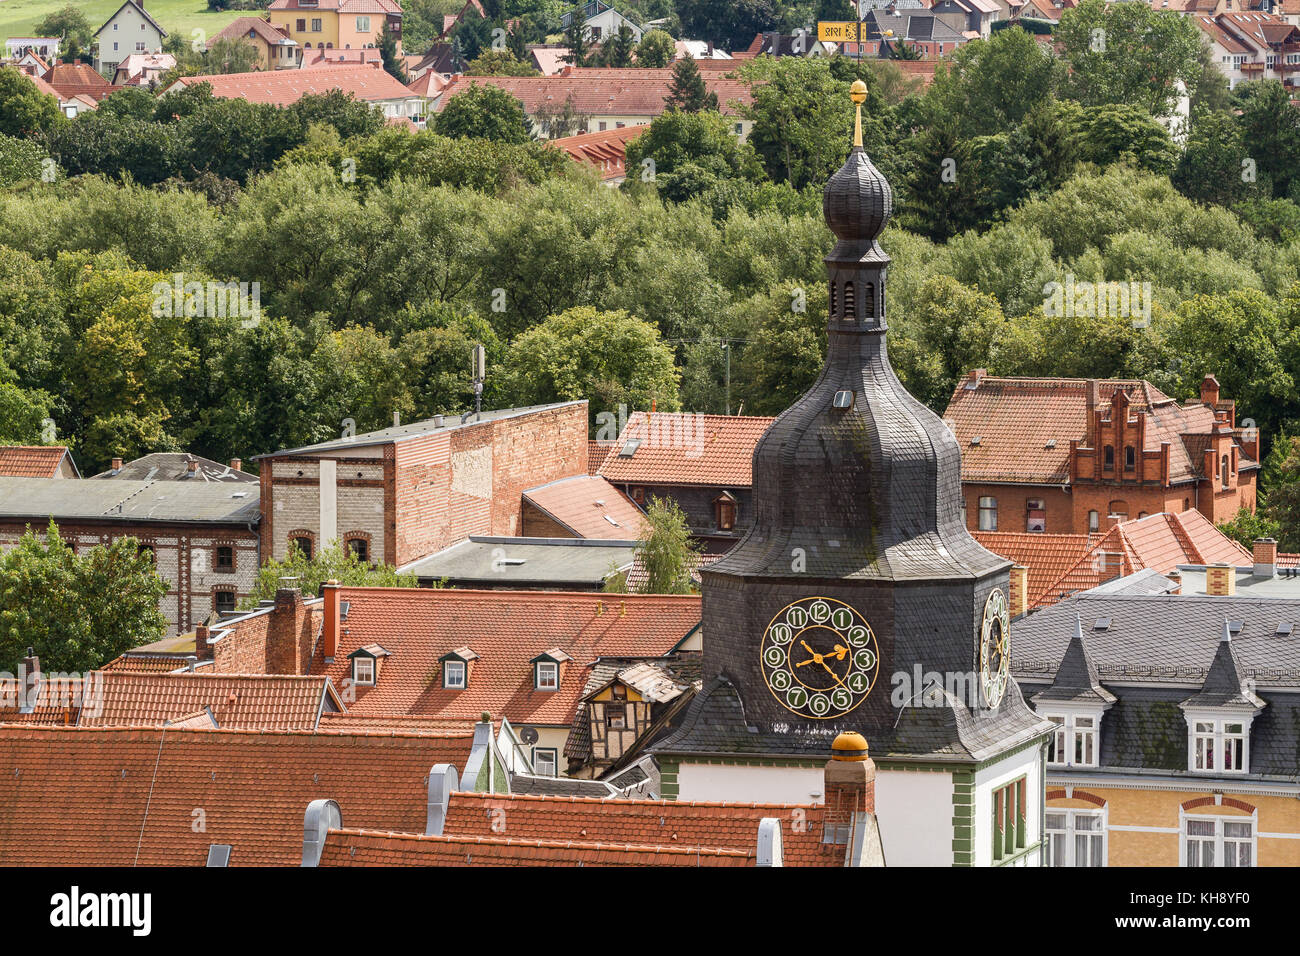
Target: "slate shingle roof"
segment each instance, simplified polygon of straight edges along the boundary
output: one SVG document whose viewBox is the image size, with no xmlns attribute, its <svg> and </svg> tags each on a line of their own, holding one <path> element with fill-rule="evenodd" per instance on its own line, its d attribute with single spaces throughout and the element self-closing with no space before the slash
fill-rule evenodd
<svg viewBox="0 0 1300 956">
<path fill-rule="evenodd" d="M 630 416 L 614 448 L 598 472 L 612 482 L 660 485 L 687 485 L 749 488 L 752 484 L 753 453 L 758 441 L 775 419 L 769 417 L 713 415 L 636 411 Z M 632 455 L 624 455 L 629 443 L 640 440 Z"/>
<path fill-rule="evenodd" d="M 483 712 L 508 718 L 516 727 L 526 723 L 568 727 L 586 679 L 586 668 L 600 656 L 656 656 L 667 654 L 700 620 L 699 597 L 542 591 L 477 591 L 456 589 L 342 588 L 339 599 L 350 603 L 334 663 L 326 665 L 319 641 L 310 672 L 332 676 L 337 687 L 350 678 L 348 654 L 371 643 L 381 643 L 391 654 L 384 660 L 375 686 L 358 686 L 348 711 L 360 715 L 421 715 L 448 718 L 476 718 Z M 466 645 L 476 653 L 465 690 L 442 689 L 439 658 Z M 556 647 L 572 658 L 562 666 L 558 691 L 535 691 L 532 658 Z"/>
<path fill-rule="evenodd" d="M 1115 703 L 1115 696 L 1101 686 L 1097 670 L 1088 653 L 1083 640 L 1081 619 L 1076 614 L 1075 631 L 1052 683 L 1035 697 L 1035 701 L 1080 702 L 1111 704 Z"/>
<path fill-rule="evenodd" d="M 0 866 L 202 866 L 211 844 L 232 844 L 231 866 L 295 866 L 301 861 L 304 811 L 310 802 L 325 795 L 339 803 L 344 820 L 361 827 L 422 833 L 427 821 L 427 776 L 432 766 L 444 762 L 463 769 L 470 751 L 472 735 L 384 735 L 170 729 L 0 728 Z M 195 808 L 203 809 L 205 832 L 195 832 Z"/>
</svg>

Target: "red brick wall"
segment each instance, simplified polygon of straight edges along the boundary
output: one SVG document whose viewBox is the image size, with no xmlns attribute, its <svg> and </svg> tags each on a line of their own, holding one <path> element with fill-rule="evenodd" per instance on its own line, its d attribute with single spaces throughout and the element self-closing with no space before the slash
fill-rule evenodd
<svg viewBox="0 0 1300 956">
<path fill-rule="evenodd" d="M 565 538 L 575 538 L 573 532 L 531 504 L 524 502 L 522 506 L 521 517 L 521 529 L 519 534 L 526 537 Z"/>
<path fill-rule="evenodd" d="M 308 674 L 312 652 L 322 621 L 320 604 L 307 605 L 298 591 L 282 591 L 277 594 L 275 606 L 229 624 L 213 646 L 213 672 L 249 674 Z"/>
</svg>

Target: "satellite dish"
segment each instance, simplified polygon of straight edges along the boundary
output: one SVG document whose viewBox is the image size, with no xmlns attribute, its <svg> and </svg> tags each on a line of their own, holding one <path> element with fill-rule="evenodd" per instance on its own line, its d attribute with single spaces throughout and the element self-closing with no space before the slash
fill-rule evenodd
<svg viewBox="0 0 1300 956">
<path fill-rule="evenodd" d="M 520 733 L 520 739 L 523 744 L 531 746 L 536 744 L 539 739 L 539 733 L 535 728 L 529 727 L 522 727 Z"/>
</svg>

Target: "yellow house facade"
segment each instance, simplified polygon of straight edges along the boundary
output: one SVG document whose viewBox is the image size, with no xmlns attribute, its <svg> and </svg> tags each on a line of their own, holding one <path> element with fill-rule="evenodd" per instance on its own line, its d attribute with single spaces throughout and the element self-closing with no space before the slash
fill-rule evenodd
<svg viewBox="0 0 1300 956">
<path fill-rule="evenodd" d="M 274 0 L 267 12 L 269 22 L 304 49 L 359 49 L 378 46 L 386 25 L 397 41 L 398 50 L 401 54 L 401 34 L 402 10 L 396 0 Z"/>
</svg>

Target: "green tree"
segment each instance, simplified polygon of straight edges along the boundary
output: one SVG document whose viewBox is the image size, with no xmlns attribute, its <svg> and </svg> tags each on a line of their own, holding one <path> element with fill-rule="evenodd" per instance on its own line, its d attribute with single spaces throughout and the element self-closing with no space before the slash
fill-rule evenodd
<svg viewBox="0 0 1300 956">
<path fill-rule="evenodd" d="M 209 74 L 234 74 L 251 72 L 259 68 L 259 52 L 256 46 L 244 36 L 237 37 L 218 37 L 209 44 L 205 56 L 205 68 Z"/>
<path fill-rule="evenodd" d="M 975 40 L 960 47 L 936 71 L 935 78 L 925 97 L 925 111 L 933 118 L 952 118 L 961 137 L 1001 133 L 1022 122 L 1031 111 L 1051 98 L 1060 84 L 1062 68 L 1053 54 L 1022 29 L 1015 27 L 992 34 L 988 40 Z"/>
<path fill-rule="evenodd" d="M 398 50 L 398 44 L 395 36 L 390 30 L 386 18 L 378 43 L 384 70 L 404 85 L 410 82 Z"/>
<path fill-rule="evenodd" d="M 653 162 L 654 177 L 662 197 L 681 202 L 703 190 L 688 187 L 680 175 L 688 168 L 692 170 L 691 180 L 698 180 L 702 174 L 706 183 L 735 176 L 756 179 L 763 178 L 762 169 L 748 144 L 741 144 L 732 131 L 730 121 L 714 111 L 688 112 L 669 110 L 656 118 L 645 132 L 629 142 L 626 148 L 626 167 L 634 172 L 651 167 L 644 166 L 646 159 Z M 634 174 L 632 182 L 639 181 Z"/>
<path fill-rule="evenodd" d="M 1300 552 L 1300 438 L 1291 438 L 1281 469 L 1280 479 L 1267 494 L 1266 518 L 1276 525 L 1279 550 L 1288 553 Z"/>
<path fill-rule="evenodd" d="M 672 77 L 669 87 L 669 94 L 665 101 L 665 109 L 692 112 L 718 109 L 718 100 L 716 94 L 709 92 L 698 66 L 692 57 L 686 55 L 674 65 Z"/>
<path fill-rule="evenodd" d="M 1246 150 L 1235 118 L 1225 113 L 1204 113 L 1195 120 L 1180 158 L 1171 178 L 1176 188 L 1191 199 L 1228 205 L 1246 196 L 1251 186 L 1243 178 Z"/>
<path fill-rule="evenodd" d="M 563 33 L 563 42 L 568 52 L 562 59 L 567 63 L 576 67 L 586 66 L 591 53 L 590 32 L 585 24 L 582 6 L 577 4 L 569 12 L 569 23 Z"/>
<path fill-rule="evenodd" d="M 709 41 L 728 50 L 745 49 L 757 33 L 773 29 L 778 19 L 778 6 L 773 0 L 677 0 L 676 9 L 681 22 L 684 36 Z"/>
<path fill-rule="evenodd" d="M 1276 198 L 1291 198 L 1299 201 L 1297 171 L 1300 167 L 1300 109 L 1291 104 L 1289 91 L 1275 79 L 1244 84 L 1235 91 L 1240 110 L 1241 139 L 1246 145 L 1259 183 Z"/>
<path fill-rule="evenodd" d="M 1262 508 L 1253 513 L 1243 506 L 1232 519 L 1217 526 L 1220 531 L 1240 544 L 1248 551 L 1252 549 L 1253 542 L 1258 538 L 1277 537 L 1282 533 L 1279 523 L 1266 517 Z"/>
<path fill-rule="evenodd" d="M 106 546 L 97 545 L 76 555 L 63 541 L 53 520 L 41 537 L 28 530 L 13 549 L 0 556 L 0 668 L 13 671 L 30 646 L 41 659 L 43 670 L 51 672 L 85 672 L 99 667 L 129 648 L 162 638 L 167 622 L 157 607 L 168 586 L 157 574 L 151 557 L 140 549 L 135 538 L 123 537 Z"/>
<path fill-rule="evenodd" d="M 1079 152 L 1081 160 L 1105 166 L 1118 161 L 1130 161 L 1140 168 L 1162 175 L 1171 172 L 1179 158 L 1179 151 L 1165 127 L 1143 110 L 1134 106 L 1108 104 L 1083 108 L 1079 127 Z"/>
<path fill-rule="evenodd" d="M 579 306 L 550 317 L 517 337 L 508 349 L 502 374 L 506 399 L 514 406 L 587 399 L 592 424 L 600 411 L 616 411 L 621 404 L 633 409 L 654 406 L 663 411 L 679 410 L 679 373 L 674 364 L 672 351 L 661 339 L 657 326 L 619 311 L 601 311 L 589 306 Z"/>
<path fill-rule="evenodd" d="M 414 574 L 399 574 L 394 566 L 363 561 L 350 549 L 346 551 L 335 541 L 319 548 L 309 560 L 295 543 L 284 560 L 271 560 L 262 565 L 250 593 L 240 601 L 240 608 L 255 608 L 260 601 L 274 599 L 276 592 L 282 585 L 281 578 L 296 578 L 296 584 L 307 597 L 319 594 L 322 585 L 333 579 L 346 586 L 399 587 L 418 587 L 418 579 Z"/>
<path fill-rule="evenodd" d="M 24 181 L 33 181 L 41 179 L 44 168 L 45 153 L 36 143 L 6 135 L 0 133 L 0 187 L 6 187 Z"/>
<path fill-rule="evenodd" d="M 471 76 L 540 76 L 540 72 L 530 64 L 520 60 L 512 50 L 487 50 L 483 52 L 466 67 L 465 74 Z"/>
<path fill-rule="evenodd" d="M 637 42 L 630 27 L 624 24 L 619 27 L 618 32 L 603 44 L 601 52 L 604 65 L 615 68 L 624 68 L 632 66 L 632 59 L 637 46 Z"/>
<path fill-rule="evenodd" d="M 476 137 L 503 143 L 523 144 L 531 139 L 530 127 L 521 102 L 511 94 L 495 86 L 472 84 L 468 89 L 451 99 L 437 116 L 434 125 L 435 132 L 439 135 L 453 138 Z"/>
<path fill-rule="evenodd" d="M 41 92 L 26 75 L 13 66 L 0 67 L 0 134 L 16 137 L 29 138 L 58 127 L 67 122 L 60 111 L 58 102 L 51 96 Z"/>
<path fill-rule="evenodd" d="M 77 60 L 90 53 L 93 37 L 93 28 L 86 16 L 79 8 L 71 4 L 66 4 L 62 9 L 47 15 L 37 22 L 35 28 L 35 36 L 56 37 L 62 38 L 61 53 L 64 58 L 71 60 Z"/>
<path fill-rule="evenodd" d="M 638 593 L 655 594 L 688 594 L 696 592 L 692 577 L 700 562 L 698 546 L 693 542 L 685 513 L 675 501 L 652 497 L 646 509 L 644 539 L 636 550 L 645 572 L 645 579 L 637 588 Z"/>
<path fill-rule="evenodd" d="M 637 46 L 635 56 L 635 66 L 645 68 L 664 68 L 670 64 L 675 54 L 675 44 L 673 38 L 663 30 L 655 29 L 646 32 Z"/>
<path fill-rule="evenodd" d="M 1199 75 L 1201 43 L 1199 31 L 1189 18 L 1171 10 L 1156 10 L 1145 4 L 1108 4 L 1103 0 L 1082 0 L 1076 8 L 1065 10 L 1053 34 L 1068 70 L 1071 93 L 1086 107 L 1113 104 L 1136 106 L 1156 116 L 1168 115 L 1176 102 L 1179 81 L 1190 87 Z"/>
</svg>

